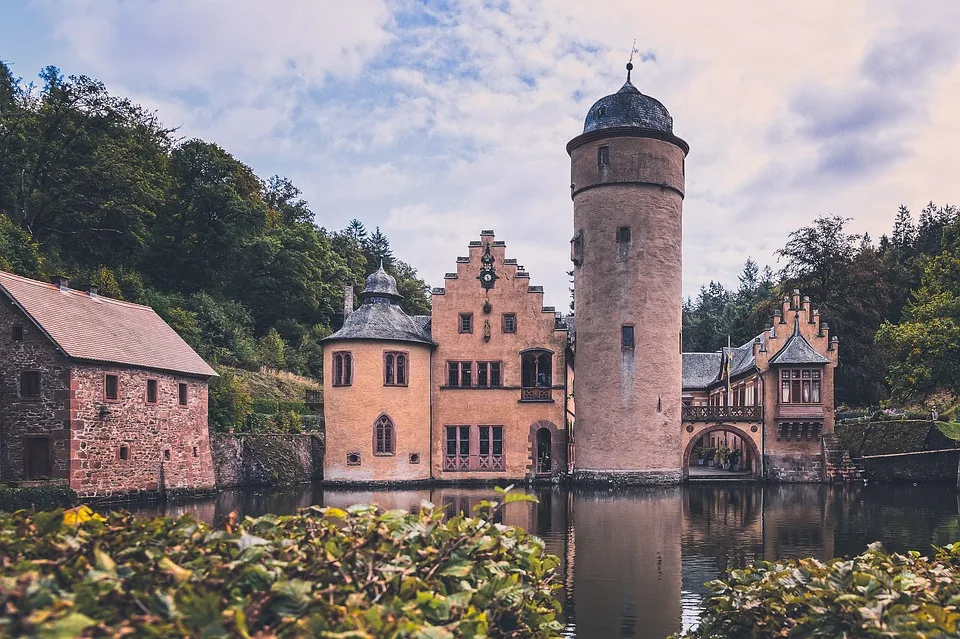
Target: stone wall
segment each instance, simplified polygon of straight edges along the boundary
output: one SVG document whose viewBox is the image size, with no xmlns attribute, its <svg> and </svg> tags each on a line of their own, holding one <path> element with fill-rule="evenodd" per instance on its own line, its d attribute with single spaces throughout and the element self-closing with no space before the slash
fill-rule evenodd
<svg viewBox="0 0 960 639">
<path fill-rule="evenodd" d="M 214 433 L 210 436 L 217 488 L 249 486 L 270 486 L 302 483 L 323 478 L 324 437 L 319 434 L 236 434 Z"/>
<path fill-rule="evenodd" d="M 25 438 L 29 437 L 48 442 L 50 477 L 67 480 L 69 473 L 69 448 L 68 444 L 70 371 L 67 361 L 40 330 L 4 296 L 0 295 L 0 481 L 21 480 L 25 474 Z M 40 396 L 35 398 L 20 397 L 20 377 L 22 371 L 37 371 L 40 376 Z M 15 327 L 22 330 L 22 340 L 15 340 L 12 335 Z"/>
<path fill-rule="evenodd" d="M 871 481 L 888 482 L 900 481 L 922 483 L 957 483 L 958 463 L 960 463 L 960 449 L 946 451 L 913 453 L 863 458 L 863 471 L 866 478 Z"/>
<path fill-rule="evenodd" d="M 820 482 L 824 481 L 823 468 L 823 459 L 821 454 L 808 454 L 799 453 L 795 454 L 767 454 L 764 458 L 765 475 L 768 479 L 779 482 L 791 483 L 800 482 Z"/>
</svg>

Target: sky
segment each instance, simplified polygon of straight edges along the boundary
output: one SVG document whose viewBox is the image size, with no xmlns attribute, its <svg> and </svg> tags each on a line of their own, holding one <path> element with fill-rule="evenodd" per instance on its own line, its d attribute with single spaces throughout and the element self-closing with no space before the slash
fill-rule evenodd
<svg viewBox="0 0 960 639">
<path fill-rule="evenodd" d="M 683 295 L 695 295 L 701 285 L 716 279 L 732 287 L 747 257 L 778 269 L 776 253 L 790 232 L 825 214 L 851 217 L 854 232 L 889 233 L 899 204 L 917 213 L 928 202 L 959 204 L 960 130 L 960 3 L 955 0 L 727 0 L 718 3 L 699 0 L 519 0 L 515 1 L 251 0 L 13 0 L 4 3 L 0 25 L 0 57 L 28 82 L 47 64 L 102 80 L 112 93 L 129 97 L 150 108 L 185 139 L 198 137 L 221 145 L 263 177 L 288 176 L 303 192 L 321 227 L 341 229 L 354 217 L 387 233 L 397 256 L 412 264 L 435 287 L 482 229 L 492 229 L 546 293 L 545 303 L 566 309 L 572 215 L 566 142 L 582 132 L 584 114 L 596 100 L 619 89 L 635 39 L 633 84 L 665 104 L 674 118 L 674 132 L 690 144 L 684 212 Z"/>
</svg>

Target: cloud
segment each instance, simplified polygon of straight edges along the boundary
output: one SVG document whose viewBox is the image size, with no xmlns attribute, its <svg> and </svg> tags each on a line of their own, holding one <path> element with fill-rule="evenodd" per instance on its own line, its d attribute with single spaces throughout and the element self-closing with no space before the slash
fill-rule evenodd
<svg viewBox="0 0 960 639">
<path fill-rule="evenodd" d="M 492 228 L 546 290 L 547 303 L 566 308 L 572 215 L 566 142 L 581 132 L 585 113 L 595 100 L 620 88 L 631 43 L 636 39 L 634 83 L 670 108 L 677 134 L 690 142 L 684 220 L 684 293 L 694 294 L 701 283 L 718 278 L 732 285 L 747 255 L 769 264 L 789 232 L 825 212 L 855 216 L 856 231 L 887 232 L 899 203 L 918 208 L 929 199 L 957 201 L 952 168 L 960 164 L 960 118 L 954 106 L 960 94 L 957 40 L 949 30 L 960 21 L 960 5 L 951 0 L 907 4 L 896 0 L 812 0 L 802 3 L 757 3 L 752 0 L 584 3 L 574 0 L 420 2 L 409 0 L 298 1 L 271 5 L 252 0 L 133 3 L 111 0 L 64 3 L 52 1 L 32 7 L 67 58 L 60 65 L 104 79 L 110 88 L 151 106 L 186 136 L 199 136 L 221 144 L 263 175 L 289 175 L 304 192 L 322 225 L 338 229 L 355 216 L 388 232 L 396 252 L 436 286 L 482 228 Z"/>
</svg>

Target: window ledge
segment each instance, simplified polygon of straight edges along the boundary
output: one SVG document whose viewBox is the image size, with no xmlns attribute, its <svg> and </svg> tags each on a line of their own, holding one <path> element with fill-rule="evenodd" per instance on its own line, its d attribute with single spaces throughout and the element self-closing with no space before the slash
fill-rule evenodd
<svg viewBox="0 0 960 639">
<path fill-rule="evenodd" d="M 517 403 L 556 403 L 556 400 L 552 399 L 520 399 Z"/>
</svg>

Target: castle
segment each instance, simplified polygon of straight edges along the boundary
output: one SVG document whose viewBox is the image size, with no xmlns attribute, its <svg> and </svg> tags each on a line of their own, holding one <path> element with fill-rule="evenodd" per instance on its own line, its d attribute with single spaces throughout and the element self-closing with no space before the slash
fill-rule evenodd
<svg viewBox="0 0 960 639">
<path fill-rule="evenodd" d="M 410 317 L 401 310 L 395 280 L 382 269 L 368 277 L 356 310 L 351 288 L 345 292 L 344 326 L 325 340 L 324 383 L 326 430 L 325 481 L 349 483 L 553 478 L 569 474 L 578 483 L 673 484 L 691 477 L 730 472 L 747 478 L 763 476 L 784 481 L 823 481 L 842 477 L 845 468 L 833 434 L 833 381 L 839 345 L 810 302 L 797 291 L 784 298 L 768 329 L 746 344 L 714 353 L 681 353 L 681 237 L 687 143 L 673 134 L 673 120 L 665 106 L 632 85 L 628 63 L 627 81 L 620 90 L 597 101 L 588 111 L 582 133 L 569 142 L 574 231 L 570 246 L 574 266 L 575 316 L 564 318 L 543 304 L 543 291 L 489 229 L 481 232 L 432 296 L 432 315 Z"/>
<path fill-rule="evenodd" d="M 570 141 L 575 314 L 565 318 L 543 303 L 543 291 L 491 231 L 484 229 L 432 294 L 431 316 L 408 316 L 401 308 L 396 282 L 382 267 L 367 278 L 357 306 L 352 287 L 345 289 L 343 327 L 324 340 L 325 480 L 337 483 L 450 482 L 571 477 L 577 483 L 672 484 L 694 477 L 770 478 L 782 481 L 821 481 L 847 478 L 853 471 L 834 438 L 834 372 L 838 362 L 838 342 L 809 300 L 796 291 L 784 297 L 768 328 L 744 345 L 711 353 L 681 353 L 681 235 L 687 143 L 675 135 L 667 108 L 632 85 L 628 63 L 627 81 L 620 90 L 595 102 L 586 116 L 583 132 Z M 125 496 L 213 488 L 214 474 L 207 423 L 207 381 L 216 374 L 151 308 L 101 297 L 93 286 L 74 291 L 62 276 L 47 284 L 0 272 L 0 481 L 64 483 L 82 496 Z"/>
</svg>

